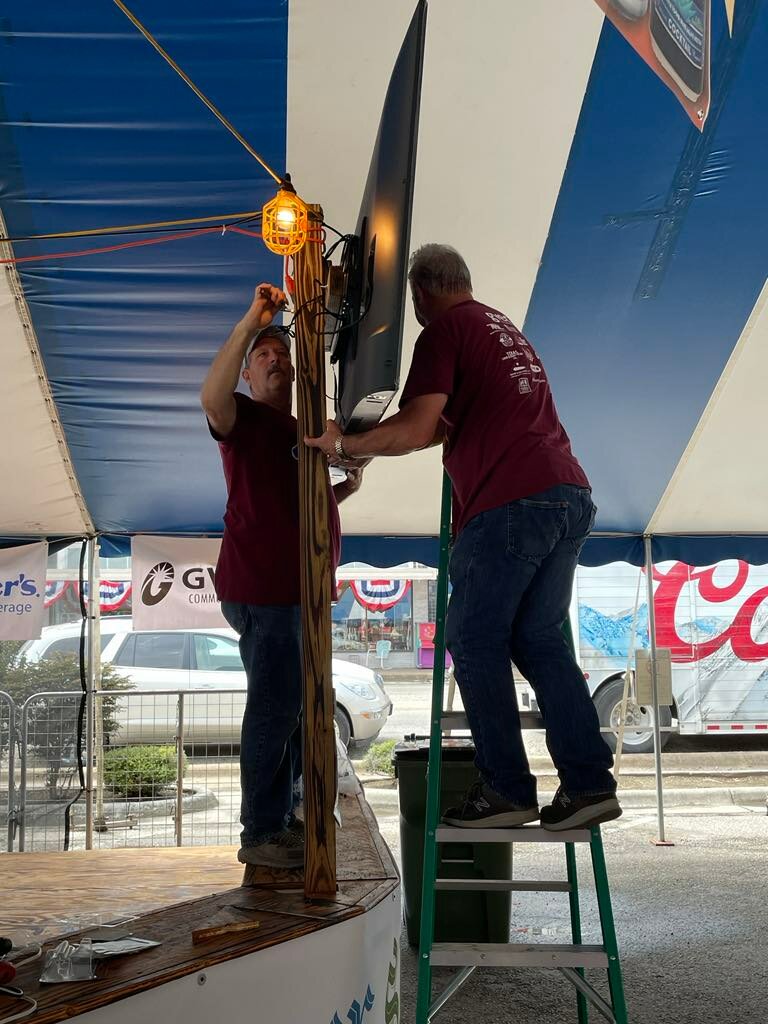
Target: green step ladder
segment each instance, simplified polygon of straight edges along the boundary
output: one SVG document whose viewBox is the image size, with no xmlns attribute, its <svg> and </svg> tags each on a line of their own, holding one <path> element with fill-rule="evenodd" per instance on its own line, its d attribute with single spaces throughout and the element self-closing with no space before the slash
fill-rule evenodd
<svg viewBox="0 0 768 1024">
<path fill-rule="evenodd" d="M 577 990 L 577 1024 L 587 1024 L 590 1003 L 611 1024 L 628 1024 L 627 1012 L 600 826 L 552 833 L 536 825 L 512 829 L 468 829 L 440 826 L 441 757 L 443 732 L 469 727 L 463 712 L 443 712 L 445 664 L 445 625 L 448 591 L 448 564 L 450 540 L 451 488 L 449 477 L 444 473 L 442 491 L 439 560 L 429 754 L 419 952 L 416 1024 L 427 1024 L 478 967 L 541 967 L 557 969 Z M 572 938 L 572 944 L 482 943 L 434 943 L 435 893 L 441 891 L 568 892 Z M 534 882 L 508 879 L 445 879 L 437 877 L 437 844 L 451 842 L 474 843 L 564 843 L 566 875 L 564 880 Z M 591 856 L 603 942 L 599 945 L 582 944 L 576 851 L 576 844 L 588 844 Z M 460 968 L 447 986 L 434 1000 L 432 994 L 432 969 L 440 965 Z M 585 968 L 601 968 L 607 971 L 610 1003 L 585 979 Z M 538 715 L 523 712 L 521 718 L 524 727 L 540 727 Z M 572 646 L 569 624 L 564 628 Z"/>
</svg>

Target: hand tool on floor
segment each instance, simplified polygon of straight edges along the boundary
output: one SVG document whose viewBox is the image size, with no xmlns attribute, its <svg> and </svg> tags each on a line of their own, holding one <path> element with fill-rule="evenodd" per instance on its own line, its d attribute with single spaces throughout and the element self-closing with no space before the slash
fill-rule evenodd
<svg viewBox="0 0 768 1024">
<path fill-rule="evenodd" d="M 260 927 L 260 921 L 257 920 L 242 922 L 232 922 L 193 930 L 192 935 L 192 940 L 193 944 L 200 944 L 223 937 L 229 937 L 244 934 L 255 930 Z"/>
</svg>

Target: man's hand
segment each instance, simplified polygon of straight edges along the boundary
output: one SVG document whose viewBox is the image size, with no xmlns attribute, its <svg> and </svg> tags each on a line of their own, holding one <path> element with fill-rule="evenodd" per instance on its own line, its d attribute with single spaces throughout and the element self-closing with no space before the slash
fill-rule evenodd
<svg viewBox="0 0 768 1024">
<path fill-rule="evenodd" d="M 355 493 L 360 489 L 362 482 L 364 465 L 367 465 L 367 460 L 359 465 L 352 468 L 347 468 L 346 475 L 346 480 L 334 486 L 334 494 L 338 504 Z"/>
<path fill-rule="evenodd" d="M 339 460 L 335 448 L 335 443 L 336 439 L 343 436 L 340 429 L 334 420 L 328 420 L 326 426 L 325 432 L 318 438 L 305 437 L 304 440 L 307 446 L 320 449 L 330 459 L 332 464 L 336 464 Z"/>
<path fill-rule="evenodd" d="M 412 398 L 398 413 L 366 432 L 344 435 L 343 446 L 346 458 L 339 458 L 335 449 L 335 440 L 342 435 L 337 424 L 329 419 L 324 433 L 317 438 L 304 437 L 305 445 L 320 449 L 330 460 L 332 464 L 347 466 L 365 458 L 402 455 L 428 447 L 438 436 L 440 419 L 448 399 L 447 393 L 431 393 Z"/>
<path fill-rule="evenodd" d="M 353 468 L 348 468 L 346 471 L 347 476 L 346 483 L 346 487 L 349 494 L 354 494 L 359 490 L 362 484 L 364 470 L 362 466 L 360 466 Z"/>
<path fill-rule="evenodd" d="M 256 287 L 253 302 L 241 322 L 248 331 L 253 334 L 270 325 L 277 314 L 287 307 L 287 301 L 285 293 L 279 287 L 263 282 Z"/>
</svg>

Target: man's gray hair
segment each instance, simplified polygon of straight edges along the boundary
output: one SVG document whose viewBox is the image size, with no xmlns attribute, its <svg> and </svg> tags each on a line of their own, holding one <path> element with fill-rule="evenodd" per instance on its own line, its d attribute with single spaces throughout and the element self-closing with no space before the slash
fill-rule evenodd
<svg viewBox="0 0 768 1024">
<path fill-rule="evenodd" d="M 464 260 L 457 250 L 449 245 L 430 243 L 422 246 L 413 253 L 410 260 L 408 277 L 411 287 L 415 285 L 432 295 L 453 294 L 472 291 L 471 275 Z"/>
</svg>

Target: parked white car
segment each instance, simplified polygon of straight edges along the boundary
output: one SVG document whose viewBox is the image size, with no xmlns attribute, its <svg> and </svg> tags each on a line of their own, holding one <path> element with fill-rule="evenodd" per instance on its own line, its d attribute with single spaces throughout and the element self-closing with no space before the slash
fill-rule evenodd
<svg viewBox="0 0 768 1024">
<path fill-rule="evenodd" d="M 245 701 L 246 679 L 239 650 L 237 634 L 231 628 L 134 631 L 131 617 L 115 616 L 101 620 L 102 664 L 112 664 L 136 688 L 121 696 L 115 716 L 120 728 L 110 737 L 113 742 L 153 743 L 172 741 L 176 731 L 177 697 L 169 695 L 141 696 L 141 691 L 181 691 L 184 695 L 184 743 L 238 744 Z M 392 702 L 384 689 L 382 676 L 365 667 L 334 658 L 332 668 L 336 702 L 335 718 L 342 743 L 348 745 L 376 738 L 392 711 Z M 41 638 L 26 642 L 19 655 L 32 663 L 60 654 L 77 655 L 80 642 L 79 622 L 43 628 Z"/>
</svg>

